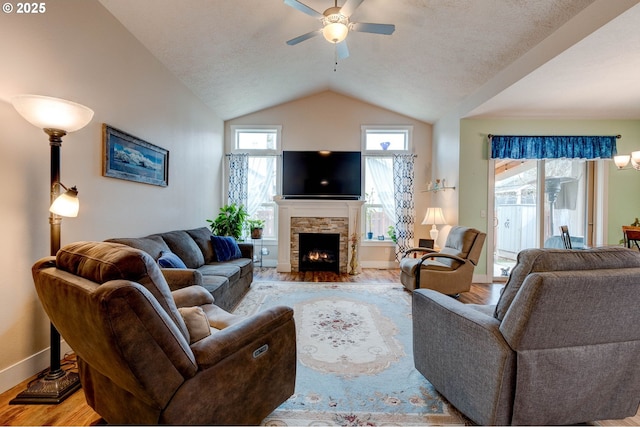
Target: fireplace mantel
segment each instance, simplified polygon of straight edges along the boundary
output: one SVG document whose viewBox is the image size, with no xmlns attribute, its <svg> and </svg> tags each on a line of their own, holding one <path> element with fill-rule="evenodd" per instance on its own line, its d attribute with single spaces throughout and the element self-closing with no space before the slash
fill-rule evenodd
<svg viewBox="0 0 640 427">
<path fill-rule="evenodd" d="M 318 199 L 284 199 L 278 196 L 274 200 L 278 206 L 278 255 L 277 272 L 292 272 L 291 245 L 291 218 L 301 217 L 348 218 L 348 236 L 359 233 L 361 210 L 364 201 L 360 200 L 340 200 Z M 348 245 L 347 261 L 351 259 L 351 246 Z"/>
</svg>

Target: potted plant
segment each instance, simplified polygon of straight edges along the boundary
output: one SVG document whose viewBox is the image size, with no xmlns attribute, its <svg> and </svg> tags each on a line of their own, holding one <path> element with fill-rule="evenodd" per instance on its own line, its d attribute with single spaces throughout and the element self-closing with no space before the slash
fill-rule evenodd
<svg viewBox="0 0 640 427">
<path fill-rule="evenodd" d="M 247 216 L 247 213 L 243 205 L 238 205 L 234 203 L 221 207 L 218 215 L 214 220 L 208 219 L 212 233 L 219 236 L 231 236 L 238 240 L 242 234 L 243 225 Z"/>
<path fill-rule="evenodd" d="M 389 226 L 388 229 L 387 233 L 390 239 L 395 243 L 397 243 L 397 238 L 395 228 L 394 226 Z"/>
<path fill-rule="evenodd" d="M 253 218 L 249 218 L 246 222 L 248 229 L 249 227 L 251 238 L 254 239 L 261 239 L 264 225 L 265 225 L 265 221 L 261 219 Z"/>
</svg>

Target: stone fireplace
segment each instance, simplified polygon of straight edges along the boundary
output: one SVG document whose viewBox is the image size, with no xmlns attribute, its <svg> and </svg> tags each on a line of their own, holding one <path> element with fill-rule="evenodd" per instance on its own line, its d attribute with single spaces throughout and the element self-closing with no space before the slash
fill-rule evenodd
<svg viewBox="0 0 640 427">
<path fill-rule="evenodd" d="M 291 200 L 278 198 L 274 201 L 278 204 L 278 257 L 277 272 L 296 272 L 305 270 L 299 270 L 300 258 L 300 234 L 329 234 L 338 235 L 338 264 L 333 271 L 347 274 L 351 253 L 351 248 L 349 237 L 354 233 L 360 234 L 359 223 L 363 201 L 343 200 L 305 200 L 295 199 Z"/>
</svg>

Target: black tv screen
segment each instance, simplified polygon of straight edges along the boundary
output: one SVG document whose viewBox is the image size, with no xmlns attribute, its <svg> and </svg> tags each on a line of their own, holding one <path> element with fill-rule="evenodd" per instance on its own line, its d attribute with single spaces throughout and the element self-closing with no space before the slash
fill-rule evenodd
<svg viewBox="0 0 640 427">
<path fill-rule="evenodd" d="M 283 169 L 282 178 L 283 198 L 323 198 L 346 199 L 357 199 L 361 197 L 361 152 L 329 151 L 283 151 Z"/>
</svg>

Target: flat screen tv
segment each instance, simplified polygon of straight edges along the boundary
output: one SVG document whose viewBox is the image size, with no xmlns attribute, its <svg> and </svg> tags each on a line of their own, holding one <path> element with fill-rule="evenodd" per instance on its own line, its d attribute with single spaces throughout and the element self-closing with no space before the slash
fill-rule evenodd
<svg viewBox="0 0 640 427">
<path fill-rule="evenodd" d="M 284 198 L 297 198 L 304 199 L 321 198 L 355 200 L 361 198 L 361 152 L 335 151 L 283 151 L 283 158 L 282 185 Z"/>
</svg>

